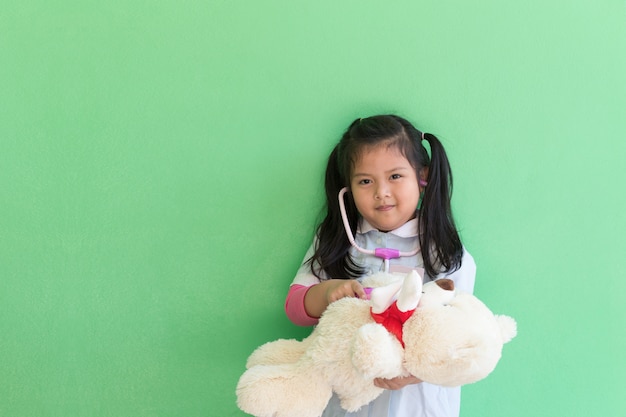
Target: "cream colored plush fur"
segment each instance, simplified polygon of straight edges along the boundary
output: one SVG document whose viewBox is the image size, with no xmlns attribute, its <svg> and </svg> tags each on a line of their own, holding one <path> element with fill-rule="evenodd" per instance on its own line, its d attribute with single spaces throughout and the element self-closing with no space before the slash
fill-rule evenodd
<svg viewBox="0 0 626 417">
<path fill-rule="evenodd" d="M 411 374 L 426 382 L 447 386 L 457 386 L 475 382 L 487 376 L 495 367 L 500 358 L 502 346 L 516 336 L 516 324 L 512 317 L 495 315 L 475 296 L 442 289 L 434 281 L 421 286 L 421 279 L 411 272 L 404 280 L 418 280 L 419 304 L 413 315 L 403 324 L 404 349 L 399 341 L 381 325 L 374 322 L 370 313 L 373 302 L 349 297 L 331 303 L 310 336 L 301 341 L 282 339 L 264 344 L 255 350 L 247 361 L 247 368 L 237 384 L 237 402 L 240 409 L 256 417 L 320 417 L 333 392 L 337 393 L 345 410 L 354 411 L 376 398 L 383 390 L 373 385 L 374 378 L 389 378 Z M 398 276 L 379 274 L 363 284 L 381 286 L 385 284 L 397 285 Z M 392 302 L 403 295 L 396 295 L 388 302 Z"/>
</svg>

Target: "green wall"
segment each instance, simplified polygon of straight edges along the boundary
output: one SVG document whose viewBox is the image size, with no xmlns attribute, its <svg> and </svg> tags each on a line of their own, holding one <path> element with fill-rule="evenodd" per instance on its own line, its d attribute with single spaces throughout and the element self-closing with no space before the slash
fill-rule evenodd
<svg viewBox="0 0 626 417">
<path fill-rule="evenodd" d="M 503 360 L 490 378 L 465 388 L 462 416 L 622 416 L 626 405 L 622 380 L 626 370 L 624 279 L 626 108 L 626 3 L 622 0 L 438 1 L 128 1 L 3 1 L 0 14 L 0 411 L 1 417 L 62 416 L 244 416 L 236 407 L 234 389 L 248 354 L 259 344 L 281 337 L 303 337 L 309 331 L 290 324 L 281 309 L 286 290 L 311 238 L 321 206 L 321 177 L 326 155 L 353 117 L 393 111 L 412 119 L 421 129 L 438 134 L 447 146 L 455 173 L 454 205 L 464 241 L 478 263 L 476 292 L 496 311 L 516 317 L 520 335 L 505 348 Z"/>
</svg>

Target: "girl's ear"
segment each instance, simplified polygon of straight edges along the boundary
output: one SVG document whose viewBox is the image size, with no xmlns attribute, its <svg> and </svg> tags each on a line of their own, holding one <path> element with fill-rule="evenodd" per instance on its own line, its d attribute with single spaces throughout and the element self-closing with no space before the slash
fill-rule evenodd
<svg viewBox="0 0 626 417">
<path fill-rule="evenodd" d="M 424 191 L 422 189 L 427 186 L 428 182 L 427 181 L 429 172 L 429 168 L 428 167 L 424 167 L 419 171 L 419 175 L 418 182 L 420 189 L 420 191 Z"/>
</svg>

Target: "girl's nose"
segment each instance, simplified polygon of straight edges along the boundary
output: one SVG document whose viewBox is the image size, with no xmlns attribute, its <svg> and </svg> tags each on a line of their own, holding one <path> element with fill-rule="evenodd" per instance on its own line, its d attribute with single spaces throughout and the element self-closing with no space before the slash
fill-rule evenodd
<svg viewBox="0 0 626 417">
<path fill-rule="evenodd" d="M 381 199 L 389 196 L 389 188 L 386 184 L 382 184 L 377 187 L 374 198 L 375 197 L 376 201 Z"/>
</svg>

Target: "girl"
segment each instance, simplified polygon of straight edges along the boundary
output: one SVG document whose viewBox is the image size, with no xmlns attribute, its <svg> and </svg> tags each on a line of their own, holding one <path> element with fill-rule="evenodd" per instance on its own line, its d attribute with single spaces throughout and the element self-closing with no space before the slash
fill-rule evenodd
<svg viewBox="0 0 626 417">
<path fill-rule="evenodd" d="M 327 215 L 319 226 L 315 238 L 289 290 L 285 306 L 288 317 L 297 325 L 315 325 L 329 304 L 344 297 L 367 298 L 359 279 L 388 268 L 390 272 L 405 272 L 414 268 L 423 273 L 424 281 L 445 277 L 453 279 L 458 290 L 472 293 L 476 268 L 473 258 L 464 250 L 453 220 L 450 204 L 452 188 L 452 175 L 443 146 L 434 135 L 421 133 L 406 120 L 393 114 L 354 120 L 328 158 L 325 181 Z M 338 399 L 333 396 L 322 417 L 386 417 L 457 417 L 460 409 L 460 388 L 447 388 L 432 385 L 411 376 L 391 379 L 378 379 L 373 382 L 386 391 L 375 400 L 352 414 L 340 408 Z M 378 248 L 392 248 L 411 255 L 386 261 L 366 252 Z M 338 195 L 345 186 L 345 218 L 355 239 L 352 246 L 345 229 Z M 430 157 L 424 145 L 427 141 L 431 150 Z"/>
</svg>

